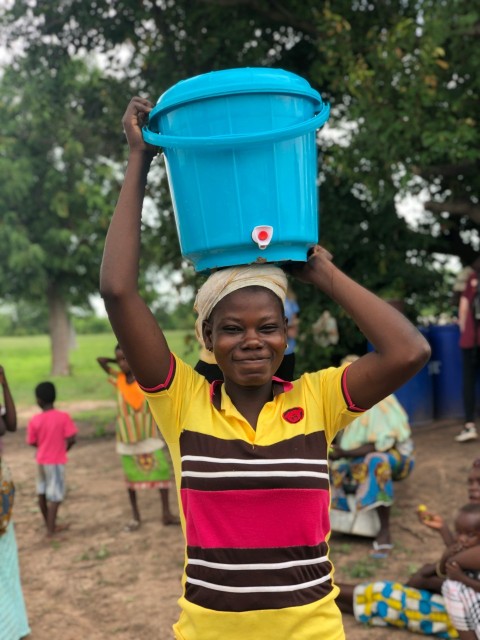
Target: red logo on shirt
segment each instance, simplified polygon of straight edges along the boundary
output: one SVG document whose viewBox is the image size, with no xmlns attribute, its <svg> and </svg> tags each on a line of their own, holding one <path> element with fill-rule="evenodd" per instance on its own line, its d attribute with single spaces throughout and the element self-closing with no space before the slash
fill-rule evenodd
<svg viewBox="0 0 480 640">
<path fill-rule="evenodd" d="M 282 417 L 288 422 L 294 424 L 300 422 L 304 417 L 304 410 L 300 407 L 294 407 L 284 412 Z"/>
</svg>

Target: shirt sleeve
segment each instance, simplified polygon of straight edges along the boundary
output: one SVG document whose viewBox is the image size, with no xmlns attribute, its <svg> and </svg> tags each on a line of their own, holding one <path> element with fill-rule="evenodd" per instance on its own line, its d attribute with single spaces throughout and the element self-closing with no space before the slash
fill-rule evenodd
<svg viewBox="0 0 480 640">
<path fill-rule="evenodd" d="M 337 433 L 348 425 L 356 418 L 363 413 L 363 410 L 351 405 L 347 394 L 342 383 L 344 371 L 349 367 L 350 362 L 338 368 L 332 367 L 325 369 L 313 374 L 306 374 L 302 377 L 310 388 L 310 392 L 319 408 L 324 430 L 326 435 L 327 441 L 331 442 Z"/>
<path fill-rule="evenodd" d="M 76 435 L 78 432 L 78 430 L 75 424 L 70 415 L 66 413 L 65 415 L 64 428 L 64 438 L 66 439 Z"/>
<path fill-rule="evenodd" d="M 159 428 L 162 435 L 167 443 L 177 442 L 184 425 L 185 417 L 190 408 L 192 400 L 197 394 L 206 392 L 204 387 L 209 385 L 203 376 L 198 373 L 179 358 L 172 354 L 171 367 L 166 381 L 153 389 L 148 389 L 141 387 L 148 401 L 153 417 Z"/>
</svg>

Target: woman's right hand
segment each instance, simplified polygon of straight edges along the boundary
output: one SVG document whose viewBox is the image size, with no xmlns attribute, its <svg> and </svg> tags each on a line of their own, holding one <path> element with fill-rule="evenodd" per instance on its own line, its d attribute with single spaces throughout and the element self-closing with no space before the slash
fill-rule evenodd
<svg viewBox="0 0 480 640">
<path fill-rule="evenodd" d="M 122 119 L 123 128 L 131 151 L 146 151 L 155 156 L 158 152 L 158 148 L 148 144 L 144 141 L 142 133 L 142 128 L 148 121 L 149 114 L 153 107 L 152 103 L 148 100 L 137 96 L 132 98 L 126 110 Z"/>
</svg>

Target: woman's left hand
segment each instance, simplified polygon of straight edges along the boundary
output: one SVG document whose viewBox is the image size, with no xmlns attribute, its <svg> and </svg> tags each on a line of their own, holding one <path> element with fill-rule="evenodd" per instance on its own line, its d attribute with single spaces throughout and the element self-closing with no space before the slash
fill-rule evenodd
<svg viewBox="0 0 480 640">
<path fill-rule="evenodd" d="M 333 444 L 332 444 L 329 449 L 329 453 L 328 455 L 329 459 L 333 460 L 337 460 L 343 457 L 345 457 L 345 452 L 340 446 Z"/>
</svg>

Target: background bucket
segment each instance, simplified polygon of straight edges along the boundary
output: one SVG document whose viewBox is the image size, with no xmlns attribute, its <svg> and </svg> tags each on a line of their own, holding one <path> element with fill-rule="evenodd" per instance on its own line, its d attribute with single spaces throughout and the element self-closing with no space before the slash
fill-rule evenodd
<svg viewBox="0 0 480 640">
<path fill-rule="evenodd" d="M 434 418 L 434 378 L 431 363 L 429 362 L 412 378 L 394 392 L 395 396 L 406 412 L 408 416 L 410 425 L 415 426 L 431 422 Z M 430 328 L 418 327 L 418 329 L 428 341 L 430 338 Z M 370 342 L 367 347 L 368 351 L 373 351 L 374 349 Z"/>
<path fill-rule="evenodd" d="M 279 69 L 243 68 L 208 73 L 178 83 L 163 94 L 150 114 L 149 122 L 143 133 L 146 142 L 163 148 L 182 255 L 192 261 L 197 271 L 256 262 L 305 261 L 308 249 L 318 242 L 318 206 L 316 130 L 328 120 L 329 107 L 323 103 L 319 94 L 301 77 Z"/>
<path fill-rule="evenodd" d="M 434 374 L 433 379 L 435 415 L 435 419 L 462 419 L 464 415 L 463 400 L 463 379 L 462 356 L 459 345 L 460 333 L 458 324 L 450 324 L 448 325 L 431 325 L 430 330 L 430 340 L 432 351 L 431 363 L 434 368 Z"/>
</svg>

